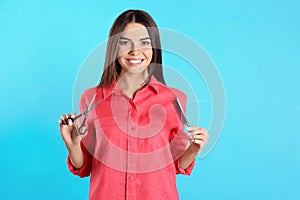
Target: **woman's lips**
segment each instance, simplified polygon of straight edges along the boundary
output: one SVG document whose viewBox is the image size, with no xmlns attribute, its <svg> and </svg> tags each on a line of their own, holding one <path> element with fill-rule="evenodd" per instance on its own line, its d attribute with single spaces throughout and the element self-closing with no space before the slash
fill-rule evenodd
<svg viewBox="0 0 300 200">
<path fill-rule="evenodd" d="M 143 59 L 126 59 L 129 64 L 133 66 L 135 66 L 140 64 L 145 60 Z"/>
</svg>

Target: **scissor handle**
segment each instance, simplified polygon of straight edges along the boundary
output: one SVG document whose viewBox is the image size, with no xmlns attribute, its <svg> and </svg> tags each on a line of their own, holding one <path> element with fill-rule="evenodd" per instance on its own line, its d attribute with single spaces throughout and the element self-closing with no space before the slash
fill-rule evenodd
<svg viewBox="0 0 300 200">
<path fill-rule="evenodd" d="M 84 135 L 86 132 L 86 127 L 83 125 L 78 128 L 78 132 L 80 135 Z"/>
<path fill-rule="evenodd" d="M 86 123 L 86 115 L 81 125 L 78 129 L 78 133 L 81 135 L 84 135 L 86 132 L 85 121 Z"/>
</svg>

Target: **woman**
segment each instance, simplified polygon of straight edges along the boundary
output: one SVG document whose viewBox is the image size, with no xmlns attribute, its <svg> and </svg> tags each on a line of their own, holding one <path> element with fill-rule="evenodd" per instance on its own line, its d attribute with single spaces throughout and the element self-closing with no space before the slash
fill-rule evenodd
<svg viewBox="0 0 300 200">
<path fill-rule="evenodd" d="M 183 132 L 184 128 L 173 101 L 177 96 L 185 108 L 186 96 L 180 91 L 166 86 L 162 70 L 162 54 L 159 34 L 157 26 L 149 14 L 139 10 L 128 10 L 120 15 L 115 21 L 110 31 L 106 54 L 105 66 L 100 83 L 97 87 L 88 89 L 82 94 L 79 105 L 81 112 L 85 111 L 89 104 L 100 102 L 88 116 L 86 126 L 86 132 L 83 136 L 77 133 L 76 122 L 72 120 L 77 114 L 62 115 L 59 121 L 60 131 L 69 153 L 67 163 L 71 172 L 78 176 L 83 177 L 91 175 L 89 200 L 107 199 L 121 200 L 128 199 L 165 199 L 178 199 L 178 193 L 176 187 L 176 174 L 190 174 L 194 165 L 195 158 L 208 140 L 208 134 L 206 130 L 196 126 L 188 127 L 189 137 Z"/>
</svg>

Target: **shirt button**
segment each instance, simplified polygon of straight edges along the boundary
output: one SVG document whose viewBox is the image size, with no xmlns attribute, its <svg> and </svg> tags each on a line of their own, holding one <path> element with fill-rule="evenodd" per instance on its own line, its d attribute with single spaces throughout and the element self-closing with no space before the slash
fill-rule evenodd
<svg viewBox="0 0 300 200">
<path fill-rule="evenodd" d="M 120 89 L 116 89 L 118 90 L 115 90 L 115 94 L 120 95 L 122 94 L 122 91 Z"/>
</svg>

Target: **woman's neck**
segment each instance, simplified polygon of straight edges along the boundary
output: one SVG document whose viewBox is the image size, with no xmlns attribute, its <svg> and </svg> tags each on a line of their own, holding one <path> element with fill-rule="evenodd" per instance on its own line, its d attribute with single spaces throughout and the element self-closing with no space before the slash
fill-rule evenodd
<svg viewBox="0 0 300 200">
<path fill-rule="evenodd" d="M 117 80 L 117 83 L 118 87 L 132 99 L 133 99 L 136 92 L 143 88 L 148 77 L 148 74 L 147 69 L 145 72 L 136 74 L 134 73 L 126 72 L 128 73 L 121 73 Z"/>
</svg>

